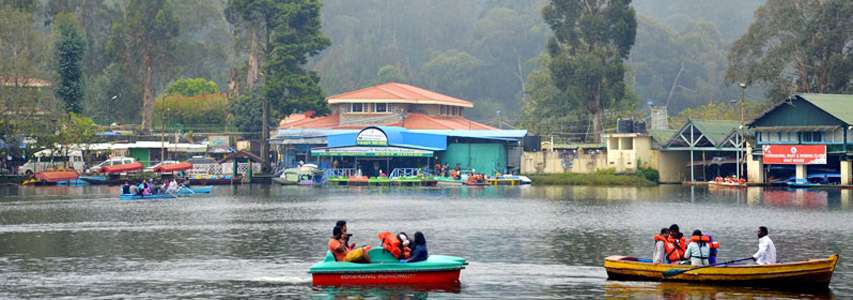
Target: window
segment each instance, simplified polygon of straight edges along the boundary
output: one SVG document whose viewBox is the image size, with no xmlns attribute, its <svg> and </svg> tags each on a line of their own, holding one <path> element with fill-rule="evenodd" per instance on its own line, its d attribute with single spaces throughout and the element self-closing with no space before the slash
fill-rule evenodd
<svg viewBox="0 0 853 300">
<path fill-rule="evenodd" d="M 822 136 L 822 132 L 801 132 L 801 141 L 805 143 L 810 142 L 822 142 L 823 140 Z"/>
<path fill-rule="evenodd" d="M 363 104 L 361 103 L 352 103 L 351 106 L 351 112 L 363 112 L 364 110 Z"/>
<path fill-rule="evenodd" d="M 387 104 L 383 103 L 376 103 L 374 109 L 375 112 L 386 112 L 388 111 L 387 106 Z"/>
</svg>

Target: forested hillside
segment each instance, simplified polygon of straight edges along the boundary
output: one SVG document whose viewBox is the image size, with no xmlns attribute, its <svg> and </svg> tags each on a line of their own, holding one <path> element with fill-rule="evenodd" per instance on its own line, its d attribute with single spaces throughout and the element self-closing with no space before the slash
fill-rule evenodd
<svg viewBox="0 0 853 300">
<path fill-rule="evenodd" d="M 543 19 L 542 10 L 550 1 L 481 0 L 477 1 L 436 0 L 327 0 L 321 2 L 321 29 L 331 44 L 315 56 L 309 57 L 306 67 L 319 77 L 323 95 L 329 95 L 387 81 L 405 82 L 474 101 L 477 106 L 467 114 L 475 120 L 493 122 L 499 111 L 503 120 L 519 125 L 526 103 L 547 101 L 546 97 L 566 97 L 557 93 L 547 77 L 547 41 L 554 34 Z M 224 93 L 246 81 L 249 42 L 243 23 L 229 22 L 227 10 L 230 0 L 100 0 L 22 1 L 3 0 L 2 7 L 3 25 L 0 32 L 6 53 L 18 53 L 14 60 L 3 60 L 1 73 L 25 75 L 58 82 L 56 47 L 60 34 L 56 22 L 63 13 L 73 17 L 68 28 L 81 31 L 67 36 L 82 38 L 80 94 L 82 113 L 99 122 L 141 123 L 143 103 L 153 106 L 170 83 L 183 78 L 204 78 L 214 81 Z M 679 1 L 650 0 L 632 3 L 637 15 L 636 40 L 626 60 L 626 95 L 631 112 L 639 110 L 648 102 L 669 107 L 672 115 L 687 107 L 710 102 L 729 101 L 738 97 L 739 89 L 724 81 L 730 48 L 747 30 L 754 12 L 763 0 L 709 2 L 697 0 Z M 231 116 L 222 119 L 235 124 L 243 122 L 237 115 L 257 118 L 254 101 L 235 106 L 232 98 Z M 565 124 L 586 122 L 582 114 L 571 108 L 552 108 L 576 120 L 562 120 Z M 762 87 L 748 90 L 754 98 L 764 96 Z"/>
</svg>

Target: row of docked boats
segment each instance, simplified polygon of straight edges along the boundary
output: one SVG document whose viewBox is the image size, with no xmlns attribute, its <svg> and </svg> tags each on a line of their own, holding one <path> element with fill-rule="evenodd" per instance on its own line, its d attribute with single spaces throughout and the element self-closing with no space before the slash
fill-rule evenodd
<svg viewBox="0 0 853 300">
<path fill-rule="evenodd" d="M 356 175 L 350 175 L 328 174 L 316 165 L 312 164 L 305 164 L 298 167 L 283 170 L 280 176 L 274 177 L 271 181 L 284 185 L 320 185 L 324 184 L 356 186 L 425 186 L 448 185 L 484 186 L 497 185 L 520 185 L 533 183 L 528 177 L 517 175 L 502 175 L 491 177 L 483 175 L 466 174 L 458 177 L 442 176 L 411 175 L 407 176 L 378 176 L 372 177 Z"/>
</svg>

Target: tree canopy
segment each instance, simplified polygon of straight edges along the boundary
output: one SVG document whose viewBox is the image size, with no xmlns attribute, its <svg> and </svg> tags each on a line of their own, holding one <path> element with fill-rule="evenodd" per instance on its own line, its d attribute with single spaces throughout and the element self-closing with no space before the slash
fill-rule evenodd
<svg viewBox="0 0 853 300">
<path fill-rule="evenodd" d="M 543 11 L 543 17 L 554 33 L 554 37 L 550 39 L 548 47 L 551 60 L 549 67 L 553 84 L 564 93 L 564 102 L 560 105 L 571 105 L 575 103 L 584 107 L 587 112 L 591 114 L 592 140 L 598 141 L 604 129 L 604 115 L 606 110 L 616 107 L 630 98 L 626 96 L 625 76 L 626 68 L 624 61 L 628 56 L 635 42 L 637 22 L 629 0 L 599 1 L 569 0 L 553 0 Z"/>
<path fill-rule="evenodd" d="M 814 0 L 769 0 L 756 11 L 754 20 L 746 33 L 736 41 L 729 55 L 729 67 L 726 74 L 726 79 L 731 82 L 759 83 L 769 86 L 768 96 L 773 99 L 783 99 L 794 92 L 843 93 L 853 92 L 853 50 L 850 46 L 853 41 L 853 2 L 841 0 L 818 1 Z"/>
</svg>

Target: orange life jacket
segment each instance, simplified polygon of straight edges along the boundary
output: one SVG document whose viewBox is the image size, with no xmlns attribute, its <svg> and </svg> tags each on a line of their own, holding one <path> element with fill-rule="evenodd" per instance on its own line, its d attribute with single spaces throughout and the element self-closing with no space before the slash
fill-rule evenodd
<svg viewBox="0 0 853 300">
<path fill-rule="evenodd" d="M 675 239 L 671 237 L 667 237 L 664 243 L 664 248 L 667 258 L 671 263 L 675 263 L 679 261 L 683 260 L 684 253 L 686 252 L 686 245 L 685 240 L 683 237 L 679 239 Z"/>
<path fill-rule="evenodd" d="M 408 258 L 410 255 L 410 251 L 407 247 L 403 247 L 400 241 L 395 234 L 388 231 L 383 231 L 378 234 L 378 237 L 382 243 L 382 248 L 392 254 L 395 258 L 402 259 Z"/>
<path fill-rule="evenodd" d="M 696 242 L 698 243 L 700 241 L 704 242 L 708 245 L 710 249 L 717 249 L 721 246 L 720 245 L 718 241 L 711 241 L 711 238 L 708 236 L 702 236 L 700 237 L 696 236 L 692 236 L 691 239 L 692 242 Z"/>
</svg>

